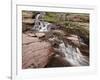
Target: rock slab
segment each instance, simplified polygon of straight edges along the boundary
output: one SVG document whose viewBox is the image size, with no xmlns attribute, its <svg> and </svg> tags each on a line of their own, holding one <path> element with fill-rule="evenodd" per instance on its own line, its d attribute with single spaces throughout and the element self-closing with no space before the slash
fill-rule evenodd
<svg viewBox="0 0 100 80">
<path fill-rule="evenodd" d="M 41 68 L 45 67 L 54 53 L 53 54 L 53 50 L 50 43 L 49 42 L 41 41 L 36 37 L 32 37 L 27 35 L 28 34 L 23 34 L 23 39 L 22 43 L 23 41 L 22 46 L 22 67 L 23 69 L 34 68 Z"/>
</svg>

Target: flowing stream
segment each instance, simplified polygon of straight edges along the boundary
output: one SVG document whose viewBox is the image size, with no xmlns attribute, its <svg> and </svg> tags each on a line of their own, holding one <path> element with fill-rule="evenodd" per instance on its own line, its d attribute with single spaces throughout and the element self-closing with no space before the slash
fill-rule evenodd
<svg viewBox="0 0 100 80">
<path fill-rule="evenodd" d="M 75 47 L 69 44 L 68 43 L 66 47 L 65 44 L 62 40 L 61 43 L 60 43 L 58 48 L 62 55 L 63 53 L 64 57 L 63 58 L 67 61 L 73 66 L 85 66 L 89 65 L 88 58 L 87 57 L 82 55 L 82 53 L 81 53 L 79 48 L 77 47 Z M 40 13 L 41 14 L 37 14 L 35 19 L 35 23 L 32 29 L 32 30 L 40 32 L 44 32 L 52 30 L 51 29 L 51 25 L 50 27 L 51 23 L 48 22 L 44 22 L 42 19 L 42 18 L 44 15 Z"/>
<path fill-rule="evenodd" d="M 48 22 L 44 22 L 42 18 L 44 15 L 45 14 L 40 14 L 42 13 L 38 14 L 37 13 L 35 20 L 35 24 L 32 29 L 32 30 L 40 32 L 45 32 L 50 31 L 50 26 L 48 25 L 52 24 Z"/>
<path fill-rule="evenodd" d="M 85 56 L 83 56 L 78 47 L 74 47 L 71 45 L 67 44 L 67 48 L 64 43 L 63 41 L 59 46 L 59 49 L 62 53 L 63 54 L 65 55 L 64 59 L 68 61 L 72 66 L 87 66 L 88 64 L 88 58 Z"/>
</svg>

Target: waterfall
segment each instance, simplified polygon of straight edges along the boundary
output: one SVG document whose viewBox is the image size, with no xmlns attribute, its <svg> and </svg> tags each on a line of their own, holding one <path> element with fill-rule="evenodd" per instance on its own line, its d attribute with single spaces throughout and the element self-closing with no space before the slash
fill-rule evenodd
<svg viewBox="0 0 100 80">
<path fill-rule="evenodd" d="M 67 44 L 67 48 L 64 43 L 63 41 L 60 45 L 59 43 L 59 49 L 62 53 L 63 54 L 65 55 L 64 59 L 69 62 L 72 66 L 87 66 L 88 64 L 88 58 L 85 56 L 83 56 L 78 47 L 74 47 L 71 45 Z"/>
<path fill-rule="evenodd" d="M 44 26 L 42 22 L 41 21 L 41 25 L 39 27 L 39 32 L 45 32 L 50 31 L 50 28 L 48 28 L 48 24 L 49 25 L 51 24 L 47 22 L 44 22 Z"/>
<path fill-rule="evenodd" d="M 65 55 L 60 57 L 62 58 L 63 57 L 64 60 L 67 60 L 65 61 L 69 63 L 73 66 L 85 66 L 89 65 L 89 62 L 87 57 L 82 54 L 79 48 L 74 46 L 67 43 L 66 46 L 63 40 L 61 40 L 61 42 L 58 47 L 59 53 L 63 55 Z M 36 15 L 35 19 L 35 23 L 32 29 L 32 30 L 40 32 L 45 32 L 49 31 L 53 28 L 54 28 L 58 27 L 48 22 L 43 21 L 43 14 L 40 13 Z M 73 40 L 73 43 L 80 44 L 78 41 L 77 43 L 78 39 L 77 35 L 72 35 L 71 37 L 67 37 L 67 39 L 72 40 Z M 81 39 L 81 44 L 83 42 L 84 43 Z M 53 38 L 50 40 L 55 40 Z M 49 37 L 48 40 L 50 39 Z"/>
<path fill-rule="evenodd" d="M 41 15 L 42 14 L 37 14 L 35 18 L 37 21 Z"/>
<path fill-rule="evenodd" d="M 32 29 L 32 30 L 40 32 L 45 32 L 50 31 L 50 26 L 48 25 L 52 24 L 48 22 L 44 22 L 43 19 L 44 14 L 40 13 L 36 15 L 35 19 L 35 23 Z"/>
</svg>

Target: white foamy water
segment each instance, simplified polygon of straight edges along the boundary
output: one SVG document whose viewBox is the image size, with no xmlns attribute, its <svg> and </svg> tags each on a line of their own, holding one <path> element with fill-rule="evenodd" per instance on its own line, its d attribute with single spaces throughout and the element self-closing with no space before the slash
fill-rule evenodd
<svg viewBox="0 0 100 80">
<path fill-rule="evenodd" d="M 63 41 L 59 46 L 59 49 L 62 53 L 63 54 L 65 55 L 64 59 L 70 63 L 71 65 L 76 66 L 87 66 L 88 64 L 88 58 L 85 56 L 83 56 L 78 47 L 74 47 L 71 45 L 67 44 L 67 48 L 64 43 Z"/>
<path fill-rule="evenodd" d="M 32 29 L 33 30 L 40 32 L 45 32 L 50 31 L 50 26 L 48 25 L 52 24 L 48 22 L 44 22 L 42 19 L 42 16 L 44 16 L 44 14 L 39 13 L 41 14 L 37 14 L 35 20 L 35 24 Z"/>
<path fill-rule="evenodd" d="M 47 22 L 42 23 L 41 21 L 41 25 L 39 27 L 39 32 L 45 32 L 50 31 L 50 28 L 47 27 L 51 24 Z"/>
</svg>

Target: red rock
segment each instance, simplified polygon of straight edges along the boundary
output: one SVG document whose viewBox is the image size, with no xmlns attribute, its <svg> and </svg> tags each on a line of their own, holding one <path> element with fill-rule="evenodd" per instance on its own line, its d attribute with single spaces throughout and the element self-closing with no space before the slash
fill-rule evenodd
<svg viewBox="0 0 100 80">
<path fill-rule="evenodd" d="M 28 36 L 25 34 L 23 34 L 23 38 L 22 53 L 22 67 L 23 69 L 32 68 L 42 68 L 46 66 L 49 60 L 54 53 L 53 54 L 53 49 L 51 48 L 51 44 L 48 42 L 43 41 L 39 42 L 41 41 L 36 37 L 32 37 Z"/>
<path fill-rule="evenodd" d="M 74 44 L 78 46 L 80 45 L 80 41 L 78 36 L 76 35 L 71 35 L 66 38 L 69 40 Z"/>
<path fill-rule="evenodd" d="M 40 32 L 36 33 L 37 38 L 38 37 L 42 37 L 45 36 L 45 33 L 38 33 Z"/>
<path fill-rule="evenodd" d="M 23 39 L 22 40 L 23 44 L 28 44 L 29 43 L 36 42 L 40 41 L 38 38 L 29 36 L 25 34 L 22 34 Z"/>
</svg>

